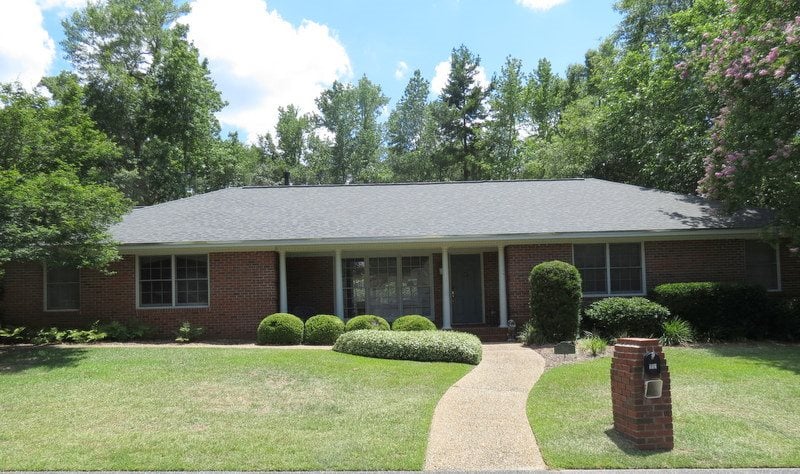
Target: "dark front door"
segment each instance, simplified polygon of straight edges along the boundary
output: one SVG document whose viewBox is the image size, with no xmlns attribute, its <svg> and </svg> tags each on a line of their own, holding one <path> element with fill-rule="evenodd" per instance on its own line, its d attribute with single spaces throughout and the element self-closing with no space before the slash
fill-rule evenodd
<svg viewBox="0 0 800 474">
<path fill-rule="evenodd" d="M 470 324 L 483 323 L 483 302 L 482 289 L 481 258 L 480 254 L 450 255 L 451 290 L 452 304 L 452 324 Z"/>
</svg>

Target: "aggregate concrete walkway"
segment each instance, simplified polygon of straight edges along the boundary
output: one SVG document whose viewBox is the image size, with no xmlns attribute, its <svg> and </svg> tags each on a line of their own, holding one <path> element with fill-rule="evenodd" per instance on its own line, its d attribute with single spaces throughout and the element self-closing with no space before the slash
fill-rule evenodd
<svg viewBox="0 0 800 474">
<path fill-rule="evenodd" d="M 437 405 L 434 413 L 425 461 L 425 470 L 467 471 L 484 470 L 525 470 L 546 469 L 526 416 L 526 405 L 529 392 L 544 370 L 545 361 L 537 352 L 516 343 L 484 344 L 482 362 L 447 391 Z"/>
</svg>

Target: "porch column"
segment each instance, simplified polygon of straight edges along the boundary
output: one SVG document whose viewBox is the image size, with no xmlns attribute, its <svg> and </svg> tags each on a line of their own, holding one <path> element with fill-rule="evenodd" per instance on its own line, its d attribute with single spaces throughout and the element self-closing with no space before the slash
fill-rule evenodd
<svg viewBox="0 0 800 474">
<path fill-rule="evenodd" d="M 279 311 L 282 313 L 287 313 L 288 311 L 287 281 L 286 262 L 286 252 L 280 249 L 279 254 Z"/>
<path fill-rule="evenodd" d="M 336 249 L 334 258 L 335 274 L 335 315 L 344 320 L 343 282 L 343 274 L 342 267 L 341 250 Z"/>
<path fill-rule="evenodd" d="M 498 245 L 498 265 L 499 297 L 499 328 L 507 328 L 508 326 L 507 297 L 506 290 L 506 275 L 504 251 L 504 245 Z"/>
<path fill-rule="evenodd" d="M 442 306 L 443 312 L 442 316 L 443 318 L 442 329 L 451 329 L 451 296 L 450 273 L 449 256 L 447 247 L 442 247 Z"/>
</svg>

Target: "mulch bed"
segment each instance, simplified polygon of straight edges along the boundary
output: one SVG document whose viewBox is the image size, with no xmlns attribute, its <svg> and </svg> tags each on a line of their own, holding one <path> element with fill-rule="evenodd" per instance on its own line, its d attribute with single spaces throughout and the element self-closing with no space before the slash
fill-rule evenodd
<svg viewBox="0 0 800 474">
<path fill-rule="evenodd" d="M 600 357 L 611 357 L 613 354 L 613 346 L 608 346 L 603 354 L 593 357 L 589 353 L 585 353 L 576 347 L 576 354 L 569 354 L 563 355 L 554 353 L 554 344 L 547 344 L 549 345 L 532 346 L 545 360 L 546 363 L 545 368 L 546 370 L 557 366 L 594 359 Z"/>
</svg>

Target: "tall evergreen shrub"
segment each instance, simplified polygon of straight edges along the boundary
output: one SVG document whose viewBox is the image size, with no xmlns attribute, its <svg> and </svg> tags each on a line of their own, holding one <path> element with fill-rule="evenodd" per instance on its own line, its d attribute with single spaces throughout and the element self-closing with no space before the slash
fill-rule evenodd
<svg viewBox="0 0 800 474">
<path fill-rule="evenodd" d="M 531 271 L 529 279 L 530 285 L 530 301 L 531 319 L 538 333 L 548 341 L 555 342 L 566 340 L 574 340 L 577 334 L 580 321 L 580 312 L 582 295 L 580 274 L 573 265 L 559 261 L 548 261 L 535 266 Z"/>
</svg>

